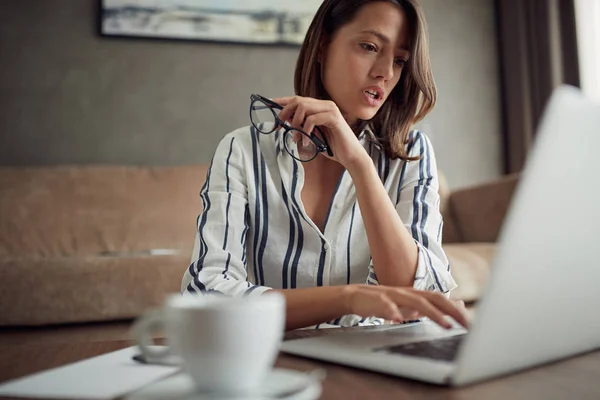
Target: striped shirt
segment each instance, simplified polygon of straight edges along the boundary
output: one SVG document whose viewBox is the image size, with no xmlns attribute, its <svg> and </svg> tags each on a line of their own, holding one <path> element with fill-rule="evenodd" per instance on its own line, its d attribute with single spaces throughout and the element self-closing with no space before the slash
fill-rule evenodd
<svg viewBox="0 0 600 400">
<path fill-rule="evenodd" d="M 194 294 L 215 292 L 233 296 L 259 295 L 270 288 L 283 289 L 352 284 L 378 284 L 354 185 L 348 172 L 344 171 L 338 183 L 331 202 L 322 232 L 306 214 L 300 197 L 305 175 L 301 162 L 293 159 L 284 148 L 283 136 L 278 133 L 261 134 L 252 127 L 244 127 L 230 133 L 222 139 L 215 152 L 203 187 L 200 193 L 204 208 L 197 220 L 197 233 L 191 263 L 183 278 L 182 291 Z M 383 184 L 401 219 L 417 244 L 418 262 L 413 288 L 448 293 L 457 286 L 450 272 L 450 266 L 442 247 L 442 219 L 439 209 L 438 183 L 435 156 L 429 139 L 420 131 L 411 131 L 407 151 L 410 156 L 421 156 L 417 161 L 392 160 L 387 156 L 367 128 L 358 138 L 371 157 Z M 379 324 L 381 319 L 348 315 L 329 323 L 344 326 Z"/>
</svg>

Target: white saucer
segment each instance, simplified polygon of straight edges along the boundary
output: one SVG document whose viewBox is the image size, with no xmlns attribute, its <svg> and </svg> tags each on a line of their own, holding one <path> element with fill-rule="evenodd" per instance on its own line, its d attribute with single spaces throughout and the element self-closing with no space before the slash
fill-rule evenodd
<svg viewBox="0 0 600 400">
<path fill-rule="evenodd" d="M 201 393 L 195 392 L 194 382 L 188 374 L 182 372 L 149 385 L 127 396 L 126 400 L 215 400 L 219 399 L 234 400 L 256 400 L 271 399 L 294 400 L 315 400 L 320 396 L 322 389 L 319 374 L 309 374 L 293 370 L 276 368 L 269 373 L 261 387 L 260 393 L 244 396 L 221 395 L 213 393 Z"/>
</svg>

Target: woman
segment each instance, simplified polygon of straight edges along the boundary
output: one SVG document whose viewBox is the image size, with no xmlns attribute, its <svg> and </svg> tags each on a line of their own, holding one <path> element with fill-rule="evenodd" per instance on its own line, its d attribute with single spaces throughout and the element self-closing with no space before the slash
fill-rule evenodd
<svg viewBox="0 0 600 400">
<path fill-rule="evenodd" d="M 425 20 L 417 0 L 325 0 L 315 15 L 301 49 L 295 73 L 295 96 L 269 100 L 253 95 L 251 125 L 228 134 L 217 147 L 201 195 L 205 209 L 198 219 L 198 232 L 192 262 L 184 278 L 181 290 L 193 293 L 219 292 L 228 295 L 259 295 L 271 290 L 280 291 L 287 299 L 286 329 L 292 329 L 325 323 L 344 326 L 378 324 L 385 320 L 399 322 L 425 315 L 448 329 L 447 314 L 463 325 L 468 324 L 461 306 L 446 299 L 456 285 L 441 245 L 441 220 L 435 157 L 427 136 L 410 128 L 434 107 L 436 92 L 428 55 Z M 258 112 L 276 110 L 281 105 L 275 127 L 257 117 Z"/>
</svg>

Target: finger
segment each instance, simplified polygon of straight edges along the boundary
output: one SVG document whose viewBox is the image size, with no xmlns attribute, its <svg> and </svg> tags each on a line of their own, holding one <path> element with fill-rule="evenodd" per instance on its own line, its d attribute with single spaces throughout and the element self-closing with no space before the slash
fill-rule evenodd
<svg viewBox="0 0 600 400">
<path fill-rule="evenodd" d="M 301 139 L 303 135 L 300 132 L 296 131 L 292 131 L 292 137 L 293 142 L 297 144 Z"/>
<path fill-rule="evenodd" d="M 429 301 L 429 299 L 424 296 L 424 292 L 420 291 L 411 291 L 403 290 L 401 291 L 397 290 L 392 290 L 391 296 L 398 306 L 403 307 L 409 307 L 417 311 L 421 314 L 429 318 L 443 327 L 447 329 L 451 329 L 452 324 L 446 320 L 443 312 L 442 312 Z"/>
<path fill-rule="evenodd" d="M 438 292 L 429 292 L 427 291 L 422 294 L 428 298 L 430 302 L 447 315 L 451 316 L 452 318 L 465 327 L 468 327 L 468 318 L 465 307 L 459 302 L 455 302 L 446 298 L 444 295 Z"/>
<path fill-rule="evenodd" d="M 295 112 L 296 105 L 293 103 L 291 103 L 287 105 L 279 112 L 278 117 L 283 123 L 287 122 L 288 124 L 291 123 L 292 118 Z"/>
<path fill-rule="evenodd" d="M 285 97 L 280 97 L 272 99 L 271 100 L 280 105 L 284 106 L 290 103 L 296 96 L 289 96 Z"/>
<path fill-rule="evenodd" d="M 464 301 L 460 300 L 451 300 L 453 304 L 457 307 L 462 309 L 466 308 L 465 303 Z"/>
<path fill-rule="evenodd" d="M 410 319 L 404 315 L 401 311 L 399 311 L 396 313 L 396 317 L 394 317 L 390 319 L 389 320 L 395 323 L 402 323 Z M 380 317 L 378 318 L 382 318 L 386 319 L 388 318 Z"/>
<path fill-rule="evenodd" d="M 293 101 L 301 100 L 307 102 L 313 103 L 324 102 L 324 100 L 314 99 L 316 98 L 311 97 L 307 97 L 296 95 L 292 96 L 286 96 L 270 99 L 273 101 L 283 106 L 284 105 L 288 104 Z"/>
<path fill-rule="evenodd" d="M 398 307 L 394 301 L 384 293 L 376 291 L 368 294 L 371 298 L 374 304 L 375 308 L 375 312 L 372 312 L 372 314 L 380 318 L 381 318 L 398 322 L 402 322 L 404 318 Z"/>
<path fill-rule="evenodd" d="M 304 123 L 304 131 L 308 133 L 312 133 L 317 134 L 314 132 L 315 126 L 327 126 L 327 123 L 331 121 L 331 115 L 327 112 L 318 113 L 309 115 Z M 319 136 L 321 135 L 316 135 Z M 324 138 L 319 138 L 322 139 Z"/>
<path fill-rule="evenodd" d="M 440 310 L 446 314 L 450 316 L 461 325 L 465 327 L 469 325 L 467 313 L 463 302 L 463 306 L 458 305 L 454 302 L 448 299 L 442 294 L 438 292 L 432 292 L 424 291 L 423 294 L 430 302 Z"/>
<path fill-rule="evenodd" d="M 387 300 L 382 308 L 381 315 L 376 315 L 377 317 L 390 320 L 396 322 L 405 322 L 406 318 L 395 303 L 391 300 Z"/>
<path fill-rule="evenodd" d="M 407 307 L 404 307 L 400 308 L 400 310 L 401 314 L 407 318 L 407 320 L 413 320 L 417 319 L 421 316 L 418 311 Z"/>
<path fill-rule="evenodd" d="M 303 103 L 299 102 L 294 112 L 292 120 L 291 126 L 296 128 L 298 129 L 302 129 L 302 126 L 306 117 L 305 107 Z"/>
<path fill-rule="evenodd" d="M 297 101 L 292 100 L 292 101 L 286 103 L 286 104 L 282 110 L 280 111 L 278 115 L 279 119 L 285 122 L 289 120 L 295 112 L 298 105 Z"/>
<path fill-rule="evenodd" d="M 294 96 L 291 100 L 283 101 L 287 104 L 283 107 L 285 108 L 280 113 L 280 119 L 286 120 L 296 111 L 289 111 L 285 109 L 289 107 L 295 110 L 299 104 L 302 104 L 303 110 L 305 116 L 310 115 L 322 113 L 330 113 L 335 109 L 329 104 L 332 102 L 321 100 L 315 99 L 308 97 Z M 286 112 L 282 115 L 287 119 L 285 119 L 281 116 L 284 111 Z"/>
<path fill-rule="evenodd" d="M 305 147 L 309 146 L 311 142 L 310 138 L 306 135 L 301 135 L 302 137 L 302 146 Z"/>
</svg>

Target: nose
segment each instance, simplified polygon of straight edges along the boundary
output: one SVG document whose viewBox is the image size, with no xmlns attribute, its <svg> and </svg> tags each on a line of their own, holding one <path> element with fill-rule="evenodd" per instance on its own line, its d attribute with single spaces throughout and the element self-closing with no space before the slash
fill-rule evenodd
<svg viewBox="0 0 600 400">
<path fill-rule="evenodd" d="M 384 55 L 378 57 L 373 66 L 371 71 L 373 76 L 377 79 L 382 79 L 385 81 L 391 80 L 394 75 L 394 56 Z"/>
</svg>

